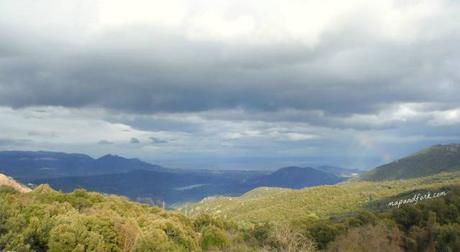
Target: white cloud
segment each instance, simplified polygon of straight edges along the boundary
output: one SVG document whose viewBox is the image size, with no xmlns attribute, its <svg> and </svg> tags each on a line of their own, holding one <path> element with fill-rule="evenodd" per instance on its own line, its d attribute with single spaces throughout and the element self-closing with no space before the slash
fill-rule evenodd
<svg viewBox="0 0 460 252">
<path fill-rule="evenodd" d="M 74 145 L 88 144 L 91 145 L 96 144 L 99 140 L 104 140 L 116 143 L 128 142 L 131 138 L 144 136 L 145 132 L 133 129 L 130 126 L 118 123 L 110 123 L 98 118 L 99 113 L 96 111 L 84 111 L 76 109 L 69 109 L 58 107 L 34 107 L 17 110 L 9 109 L 11 108 L 0 107 L 0 121 L 2 121 L 0 128 L 4 135 L 11 138 L 26 139 L 41 143 L 61 145 L 67 144 Z"/>
<path fill-rule="evenodd" d="M 443 111 L 437 111 L 433 112 L 433 116 L 432 117 L 429 121 L 429 123 L 435 126 L 457 125 L 459 125 L 460 123 L 460 108 L 456 108 L 458 109 L 451 109 Z"/>
<path fill-rule="evenodd" d="M 355 21 L 359 26 L 368 27 L 364 32 L 386 37 L 386 39 L 405 42 L 418 38 L 419 34 L 430 34 L 425 29 L 427 23 L 444 14 L 450 2 L 441 0 L 408 0 L 404 1 L 390 0 L 369 1 L 359 0 L 343 1 L 337 0 L 315 1 L 293 0 L 236 0 L 232 1 L 218 0 L 171 0 L 167 1 L 151 0 L 95 0 L 73 1 L 45 0 L 38 1 L 26 0 L 24 1 L 1 1 L 0 6 L 0 23 L 7 23 L 34 33 L 38 31 L 42 34 L 74 39 L 78 36 L 82 39 L 95 33 L 126 26 L 141 25 L 162 27 L 191 38 L 195 38 L 222 41 L 235 40 L 246 43 L 282 43 L 301 42 L 311 46 L 317 45 L 324 34 Z"/>
<path fill-rule="evenodd" d="M 187 6 L 186 1 L 180 0 L 170 0 L 166 1 L 152 0 L 132 0 L 128 1 L 124 0 L 100 0 L 97 5 L 98 9 L 98 17 L 99 25 L 103 27 L 107 26 L 111 27 L 138 24 L 156 25 L 174 28 L 182 25 L 187 14 Z"/>
</svg>

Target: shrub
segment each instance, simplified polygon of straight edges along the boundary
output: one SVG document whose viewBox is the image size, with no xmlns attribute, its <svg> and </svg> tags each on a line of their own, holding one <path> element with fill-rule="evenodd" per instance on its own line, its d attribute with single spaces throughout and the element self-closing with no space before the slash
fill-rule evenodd
<svg viewBox="0 0 460 252">
<path fill-rule="evenodd" d="M 221 250 L 228 247 L 230 242 L 229 241 L 224 231 L 214 226 L 208 226 L 203 229 L 202 233 L 201 244 L 202 248 L 206 250 L 213 249 L 219 249 Z"/>
</svg>

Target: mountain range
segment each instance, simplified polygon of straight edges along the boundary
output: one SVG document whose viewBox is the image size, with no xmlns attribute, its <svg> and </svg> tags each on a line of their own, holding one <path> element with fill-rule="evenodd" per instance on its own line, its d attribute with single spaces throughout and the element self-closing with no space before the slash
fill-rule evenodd
<svg viewBox="0 0 460 252">
<path fill-rule="evenodd" d="M 129 159 L 114 155 L 108 154 L 96 159 L 84 154 L 52 152 L 40 151 L 35 152 L 29 151 L 4 151 L 0 153 L 0 172 L 21 180 L 28 182 L 35 179 L 42 178 L 47 178 L 67 176 L 82 176 L 119 173 L 142 169 L 143 170 L 160 171 L 164 171 L 166 168 L 144 162 L 138 159 Z"/>
<path fill-rule="evenodd" d="M 96 159 L 84 154 L 51 152 L 9 151 L 0 152 L 0 173 L 7 174 L 24 183 L 39 184 L 49 184 L 55 189 L 68 192 L 80 187 L 88 190 L 127 196 L 132 199 L 152 203 L 165 202 L 169 204 L 174 204 L 192 201 L 197 201 L 209 196 L 238 196 L 258 187 L 276 187 L 296 189 L 321 185 L 333 185 L 350 178 L 366 181 L 378 181 L 414 178 L 433 175 L 444 172 L 460 171 L 460 144 L 436 145 L 395 161 L 378 167 L 362 174 L 362 170 L 341 168 L 332 166 L 304 167 L 285 167 L 273 172 L 261 171 L 213 170 L 191 170 L 171 169 L 149 163 L 133 158 L 127 158 L 109 154 Z"/>
<path fill-rule="evenodd" d="M 152 164 L 136 159 L 131 159 L 109 154 L 95 159 L 87 155 L 40 151 L 36 152 L 6 151 L 0 153 L 0 173 L 7 174 L 25 183 L 36 184 L 48 184 L 54 188 L 66 192 L 72 191 L 77 188 L 83 188 L 94 191 L 127 196 L 132 199 L 156 204 L 164 202 L 171 204 L 200 200 L 205 197 L 217 195 L 238 196 L 257 187 L 265 186 L 270 187 L 299 188 L 318 185 L 335 184 L 345 179 L 331 172 L 321 170 L 308 167 L 285 167 L 271 173 L 264 171 L 210 170 L 193 170 L 171 169 Z M 346 170 L 341 168 L 336 168 L 335 172 Z"/>
<path fill-rule="evenodd" d="M 68 192 L 80 187 L 88 190 L 128 196 L 139 201 L 144 201 L 158 204 L 158 202 L 164 201 L 169 204 L 191 201 L 196 201 L 206 197 L 215 195 L 238 196 L 257 187 L 265 186 L 270 187 L 301 188 L 311 186 L 329 184 L 335 184 L 345 179 L 311 168 L 288 167 L 290 168 L 284 168 L 269 174 L 260 174 L 256 175 L 243 172 L 230 171 L 218 173 L 199 171 L 183 171 L 179 172 L 161 171 L 137 170 L 124 173 L 84 176 L 50 178 L 40 179 L 32 181 L 35 184 L 47 184 L 56 189 Z"/>
</svg>

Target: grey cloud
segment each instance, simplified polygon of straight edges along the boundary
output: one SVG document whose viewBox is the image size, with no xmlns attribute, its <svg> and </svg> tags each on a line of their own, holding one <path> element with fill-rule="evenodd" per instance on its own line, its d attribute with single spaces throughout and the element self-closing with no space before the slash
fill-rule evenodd
<svg viewBox="0 0 460 252">
<path fill-rule="evenodd" d="M 136 138 L 134 138 L 134 137 L 130 139 L 130 143 L 133 144 L 139 144 L 140 142 L 140 140 Z"/>
<path fill-rule="evenodd" d="M 33 144 L 33 141 L 26 139 L 7 138 L 0 138 L 0 147 L 5 147 L 14 148 L 21 147 Z"/>
<path fill-rule="evenodd" d="M 318 110 L 334 114 L 370 113 L 390 104 L 400 102 L 438 102 L 458 104 L 455 93 L 460 92 L 457 82 L 460 78 L 454 69 L 460 64 L 456 46 L 460 39 L 459 34 L 449 34 L 434 41 L 421 41 L 411 45 L 389 43 L 364 35 L 360 36 L 359 47 L 352 47 L 346 39 L 354 37 L 356 27 L 345 27 L 341 30 L 331 31 L 323 36 L 323 41 L 315 50 L 295 43 L 287 46 L 270 45 L 265 48 L 256 48 L 207 42 L 192 42 L 179 35 L 150 27 L 130 27 L 125 30 L 113 31 L 100 37 L 87 46 L 55 51 L 49 44 L 44 44 L 42 52 L 31 52 L 25 56 L 14 57 L 1 62 L 0 97 L 3 105 L 18 107 L 38 105 L 77 107 L 93 106 L 140 113 L 175 112 L 192 112 L 223 109 L 242 108 L 263 111 L 279 111 L 285 109 Z"/>
<path fill-rule="evenodd" d="M 451 125 L 433 125 L 429 123 L 432 118 L 431 113 L 460 107 L 458 96 L 460 92 L 460 54 L 458 47 L 460 36 L 458 21 L 459 3 L 450 2 L 449 8 L 419 24 L 415 38 L 394 40 L 381 34 L 376 20 L 369 16 L 350 17 L 322 33 L 317 45 L 310 46 L 289 38 L 280 42 L 270 42 L 262 45 L 221 41 L 190 40 L 181 28 L 166 29 L 159 26 L 135 25 L 107 29 L 87 35 L 77 30 L 60 34 L 51 29 L 23 26 L 19 19 L 0 18 L 0 106 L 19 108 L 34 106 L 54 106 L 76 108 L 96 114 L 95 108 L 108 112 L 101 119 L 112 123 L 125 124 L 151 138 L 138 148 L 126 148 L 142 153 L 145 157 L 158 156 L 147 151 L 165 151 L 171 155 L 204 160 L 215 158 L 216 162 L 244 161 L 271 157 L 290 163 L 285 159 L 322 164 L 326 161 L 364 167 L 384 162 L 386 155 L 397 157 L 431 144 L 460 140 L 458 122 Z M 412 118 L 383 120 L 394 106 L 401 103 L 425 104 Z M 287 141 L 282 138 L 285 133 L 304 133 L 319 137 L 303 141 Z M 16 146 L 33 145 L 17 139 L 0 139 L 0 146 Z M 369 135 L 379 146 L 375 149 L 358 141 L 362 135 Z M 229 140 L 221 135 L 240 132 L 243 137 Z M 97 144 L 113 144 L 110 148 L 121 148 L 128 145 L 114 144 L 108 140 L 101 140 Z M 29 138 L 46 137 L 30 129 Z M 244 135 L 247 130 L 261 132 L 256 136 Z M 40 113 L 23 114 L 41 119 Z M 109 146 L 93 146 L 91 150 L 105 149 Z M 132 138 L 129 143 L 139 143 L 140 139 Z M 273 131 L 281 137 L 272 137 Z"/>
<path fill-rule="evenodd" d="M 150 139 L 153 145 L 154 144 L 163 144 L 168 143 L 168 141 L 163 139 L 161 139 L 154 137 L 150 137 Z"/>
<path fill-rule="evenodd" d="M 97 143 L 100 145 L 109 145 L 113 144 L 113 142 L 106 140 L 101 140 Z"/>
<path fill-rule="evenodd" d="M 114 115 L 108 115 L 103 119 L 110 122 L 127 124 L 134 128 L 142 130 L 151 131 L 187 132 L 195 132 L 200 130 L 201 126 L 199 123 L 190 121 L 183 120 L 180 113 L 173 116 L 165 116 L 157 115 L 141 114 L 121 113 L 117 113 Z"/>
<path fill-rule="evenodd" d="M 48 137 L 52 138 L 57 137 L 57 134 L 54 132 L 42 132 L 34 131 L 31 131 L 27 132 L 27 135 L 31 137 L 37 136 Z"/>
</svg>

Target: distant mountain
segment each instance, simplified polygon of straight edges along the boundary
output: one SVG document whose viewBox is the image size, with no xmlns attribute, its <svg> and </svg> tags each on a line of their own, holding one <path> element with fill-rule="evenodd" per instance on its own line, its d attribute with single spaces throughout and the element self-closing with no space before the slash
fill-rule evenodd
<svg viewBox="0 0 460 252">
<path fill-rule="evenodd" d="M 158 171 L 136 170 L 124 173 L 87 176 L 67 177 L 41 179 L 33 181 L 34 184 L 47 184 L 56 189 L 66 192 L 70 192 L 77 188 L 84 188 L 91 191 L 95 191 L 126 196 L 132 199 L 152 203 L 156 203 L 164 201 L 169 204 L 188 201 L 196 201 L 208 196 L 217 195 L 238 195 L 250 190 L 244 183 L 242 179 L 245 175 L 239 174 L 221 173 L 217 174 L 201 171 L 178 172 Z"/>
<path fill-rule="evenodd" d="M 316 167 L 315 168 L 322 171 L 331 173 L 337 176 L 346 178 L 353 177 L 357 176 L 365 172 L 365 171 L 357 169 L 351 169 L 333 166 L 330 166 L 325 165 Z"/>
<path fill-rule="evenodd" d="M 6 151 L 0 153 L 0 172 L 7 174 L 25 183 L 40 184 L 50 184 L 53 188 L 67 192 L 81 187 L 89 190 L 113 194 L 125 195 L 132 199 L 159 202 L 165 201 L 169 204 L 200 200 L 205 197 L 217 195 L 237 196 L 257 187 L 281 187 L 294 189 L 312 186 L 338 183 L 344 179 L 331 173 L 311 168 L 287 167 L 271 173 L 256 171 L 226 171 L 204 170 L 190 170 L 170 169 L 144 162 L 138 159 L 131 159 L 109 154 L 96 159 L 84 154 L 73 154 L 54 152 L 42 152 Z"/>
<path fill-rule="evenodd" d="M 40 151 L 36 152 L 24 151 L 4 151 L 0 153 L 0 172 L 24 181 L 30 181 L 40 178 L 44 178 L 68 176 L 82 176 L 119 173 L 142 169 L 146 170 L 159 171 L 166 170 L 164 168 L 141 161 L 138 159 L 129 159 L 113 155 L 106 155 L 97 159 L 94 159 L 87 155 L 81 154 L 72 154 L 56 152 L 48 152 Z"/>
<path fill-rule="evenodd" d="M 68 192 L 80 187 L 93 191 L 122 195 L 141 201 L 148 201 L 156 203 L 164 201 L 169 204 L 200 200 L 206 197 L 219 195 L 238 196 L 257 187 L 281 187 L 294 189 L 317 185 L 334 184 L 344 180 L 343 178 L 311 168 L 287 167 L 269 174 L 246 171 L 218 171 L 194 170 L 188 171 L 183 170 L 159 171 L 137 170 L 124 173 L 83 176 L 38 179 L 32 182 L 36 184 L 49 184 L 56 189 Z"/>
<path fill-rule="evenodd" d="M 254 188 L 263 186 L 274 187 L 280 187 L 296 189 L 312 186 L 319 185 L 335 184 L 344 180 L 344 179 L 337 176 L 331 173 L 324 172 L 313 168 L 307 167 L 303 168 L 299 167 L 285 167 L 287 168 L 282 168 L 268 175 L 261 176 L 248 181 Z"/>
<path fill-rule="evenodd" d="M 23 193 L 30 192 L 31 190 L 31 189 L 19 183 L 12 178 L 7 176 L 3 174 L 0 174 L 0 187 L 9 187 L 15 189 L 15 190 Z"/>
<path fill-rule="evenodd" d="M 450 144 L 448 145 L 436 145 L 420 151 L 414 154 L 396 161 L 378 167 L 362 175 L 361 179 L 375 181 L 401 179 L 412 178 L 433 175 L 441 172 L 460 171 L 460 144 Z"/>
</svg>

